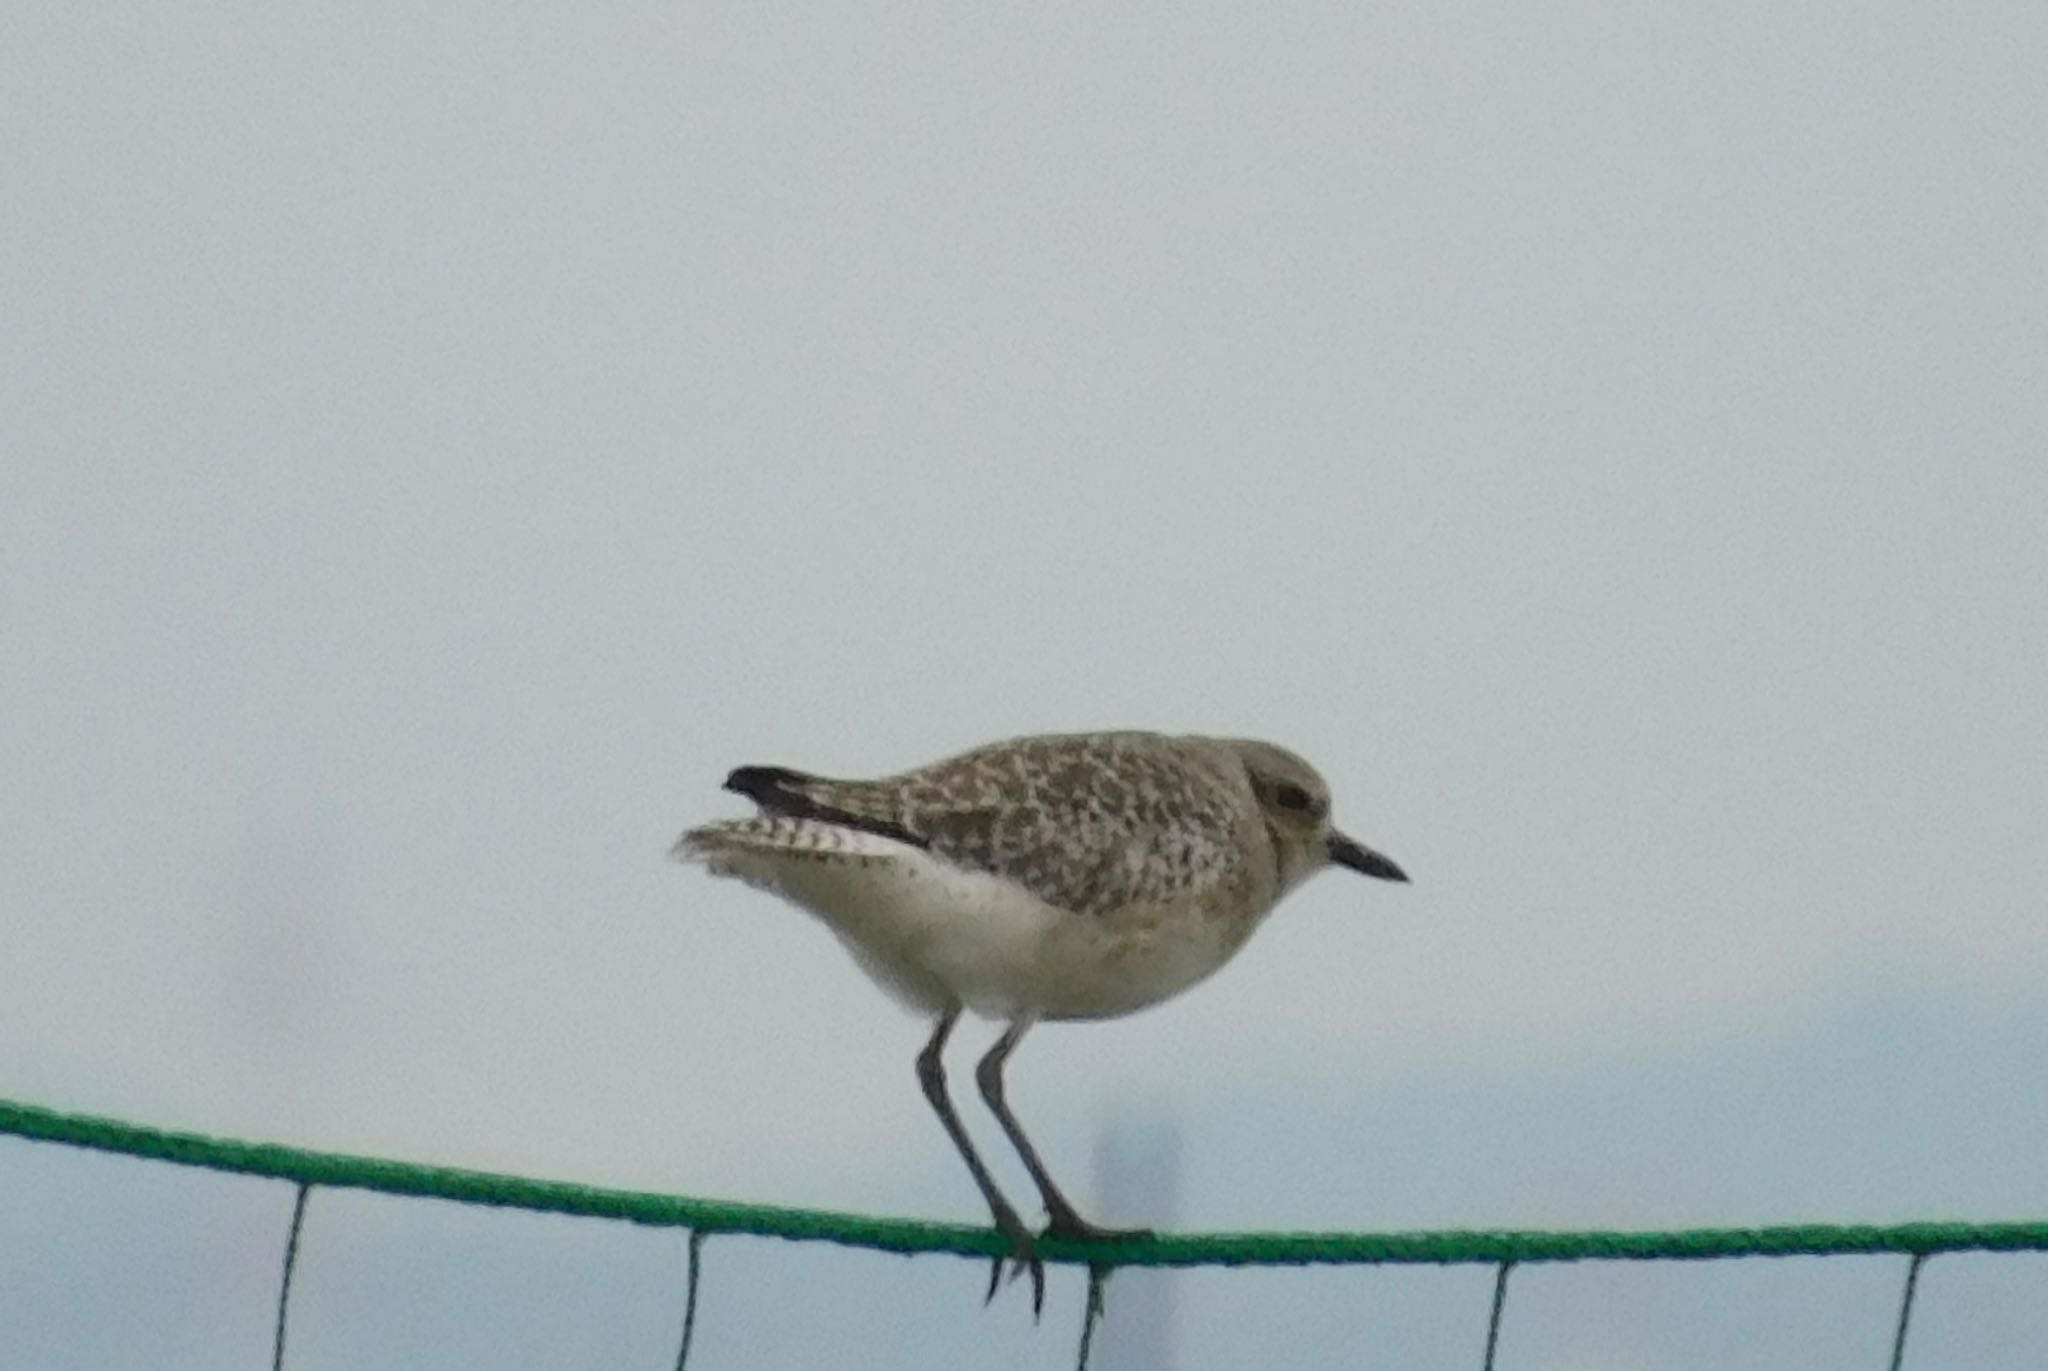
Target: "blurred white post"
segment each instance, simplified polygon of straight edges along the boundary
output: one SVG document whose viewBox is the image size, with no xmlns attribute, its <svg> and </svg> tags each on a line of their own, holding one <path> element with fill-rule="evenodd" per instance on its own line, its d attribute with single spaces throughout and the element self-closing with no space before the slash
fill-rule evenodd
<svg viewBox="0 0 2048 1371">
<path fill-rule="evenodd" d="M 1100 1211 L 1091 1216 L 1107 1227 L 1137 1226 L 1165 1229 L 1176 1226 L 1181 1176 L 1181 1135 L 1177 1121 L 1165 1107 L 1155 1106 L 1122 1110 L 1097 1133 L 1094 1155 L 1095 1191 Z M 1128 1269 L 1117 1272 L 1109 1285 L 1105 1315 L 1090 1358 L 1098 1371 L 1169 1371 L 1174 1364 L 1178 1274 L 1170 1270 Z"/>
</svg>

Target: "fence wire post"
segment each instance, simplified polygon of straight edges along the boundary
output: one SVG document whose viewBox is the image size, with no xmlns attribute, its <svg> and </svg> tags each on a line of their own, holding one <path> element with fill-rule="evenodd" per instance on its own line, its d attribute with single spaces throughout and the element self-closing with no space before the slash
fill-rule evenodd
<svg viewBox="0 0 2048 1371">
<path fill-rule="evenodd" d="M 1900 1305 L 1893 1348 L 1889 1365 L 1890 1371 L 1901 1371 L 1910 1317 L 1915 1298 L 1919 1274 L 1927 1253 L 1914 1253 L 1910 1261 Z"/>
<path fill-rule="evenodd" d="M 273 1357 L 273 1371 L 282 1371 L 286 1337 L 288 1305 L 310 1188 L 310 1183 L 301 1182 L 297 1187 L 283 1258 L 274 1332 Z"/>
<path fill-rule="evenodd" d="M 1483 1371 L 1494 1371 L 1497 1348 L 1504 1306 L 1508 1278 L 1514 1262 L 1510 1260 L 1499 1263 L 1494 1286 L 1483 1363 Z"/>
<path fill-rule="evenodd" d="M 691 1348 L 697 1312 L 702 1249 L 706 1235 L 700 1230 L 694 1228 L 689 1231 L 687 1244 L 686 1301 L 678 1356 L 675 1363 L 676 1371 L 684 1371 Z"/>
</svg>

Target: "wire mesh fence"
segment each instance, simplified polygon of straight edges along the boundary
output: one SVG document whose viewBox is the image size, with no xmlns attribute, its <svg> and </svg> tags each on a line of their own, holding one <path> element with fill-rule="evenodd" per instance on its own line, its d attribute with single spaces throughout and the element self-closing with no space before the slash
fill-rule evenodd
<svg viewBox="0 0 2048 1371">
<path fill-rule="evenodd" d="M 990 1228 L 623 1190 L 218 1138 L 0 1100 L 0 1134 L 297 1185 L 283 1242 L 272 1367 L 285 1367 L 293 1277 L 315 1189 L 349 1189 L 684 1229 L 689 1234 L 676 1368 L 688 1366 L 707 1240 L 726 1234 L 834 1244 L 903 1255 L 938 1254 L 993 1260 L 1007 1252 L 1007 1241 Z M 1523 1265 L 1579 1261 L 1687 1261 L 1776 1257 L 1897 1255 L 1906 1259 L 1901 1294 L 1893 1316 L 1889 1371 L 1906 1367 L 1908 1334 L 1921 1268 L 1929 1257 L 1956 1252 L 2048 1252 L 2048 1221 L 1986 1223 L 1926 1222 L 1876 1226 L 1810 1224 L 1739 1228 L 1667 1230 L 1163 1233 L 1101 1241 L 1044 1238 L 1039 1249 L 1044 1261 L 1085 1267 L 1088 1278 L 1075 1364 L 1086 1371 L 1112 1273 L 1122 1268 L 1423 1264 L 1492 1266 L 1495 1272 L 1484 1345 L 1484 1371 L 1496 1368 L 1511 1274 Z"/>
</svg>

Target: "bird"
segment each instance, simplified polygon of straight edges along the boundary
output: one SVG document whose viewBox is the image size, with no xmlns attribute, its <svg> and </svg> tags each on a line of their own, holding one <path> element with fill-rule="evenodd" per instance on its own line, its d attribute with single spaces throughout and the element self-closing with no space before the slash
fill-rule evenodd
<svg viewBox="0 0 2048 1371">
<path fill-rule="evenodd" d="M 987 1298 L 993 1299 L 1005 1266 L 1031 1277 L 1034 1310 L 1043 1309 L 1044 1277 L 1036 1239 L 978 1155 L 948 1094 L 942 1053 L 964 1011 L 1005 1025 L 974 1071 L 981 1094 L 1041 1195 L 1050 1237 L 1110 1240 L 1139 1233 L 1102 1228 L 1083 1217 L 1061 1190 L 1006 1101 L 1003 1070 L 1024 1036 L 1039 1022 L 1107 1020 L 1158 1005 L 1202 981 L 1234 957 L 1284 895 L 1332 864 L 1392 883 L 1410 879 L 1391 859 L 1333 828 L 1329 787 L 1308 761 L 1279 745 L 1250 739 L 1121 730 L 1016 737 L 878 779 L 837 779 L 780 766 L 748 765 L 731 770 L 722 787 L 753 802 L 751 816 L 711 821 L 682 833 L 670 855 L 780 896 L 820 920 L 881 989 L 934 1024 L 915 1065 L 921 1090 L 969 1172 L 1010 1250 L 993 1262 Z"/>
</svg>

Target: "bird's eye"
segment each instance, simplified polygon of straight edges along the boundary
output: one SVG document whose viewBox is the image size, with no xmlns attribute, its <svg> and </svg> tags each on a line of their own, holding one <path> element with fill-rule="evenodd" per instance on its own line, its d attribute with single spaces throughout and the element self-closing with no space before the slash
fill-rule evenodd
<svg viewBox="0 0 2048 1371">
<path fill-rule="evenodd" d="M 1292 811 L 1305 813 L 1312 812 L 1315 802 L 1309 792 L 1302 787 L 1291 783 L 1282 783 L 1276 787 L 1273 793 L 1274 803 L 1280 808 Z"/>
</svg>

